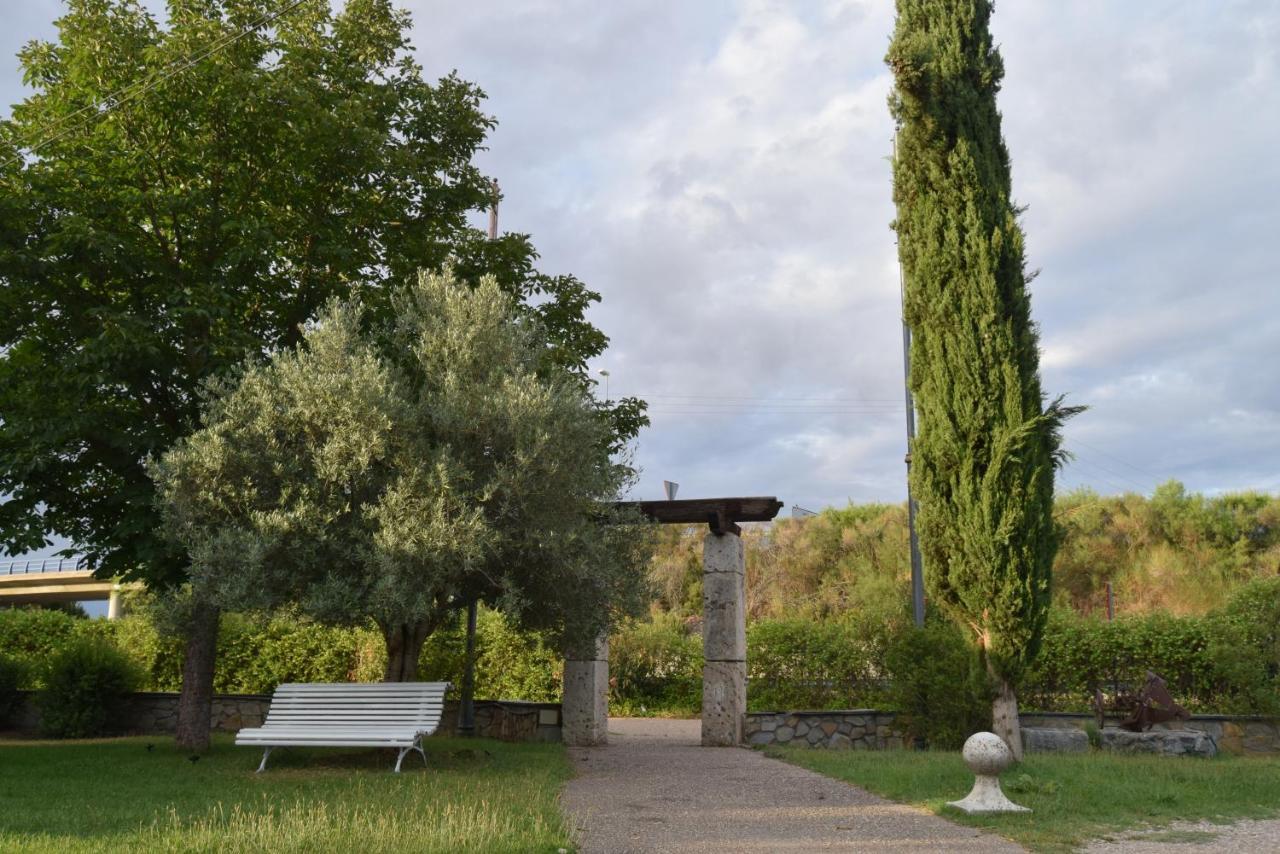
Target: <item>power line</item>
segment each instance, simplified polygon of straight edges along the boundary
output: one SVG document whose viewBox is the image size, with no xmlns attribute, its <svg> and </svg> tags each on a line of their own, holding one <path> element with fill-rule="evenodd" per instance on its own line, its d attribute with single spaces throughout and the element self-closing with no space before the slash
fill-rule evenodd
<svg viewBox="0 0 1280 854">
<path fill-rule="evenodd" d="M 1089 444 L 1078 439 L 1071 439 L 1068 443 L 1082 446 L 1125 466 L 1137 473 L 1157 481 L 1161 479 L 1159 475 L 1134 465 L 1119 457 L 1111 454 L 1095 446 Z"/>
<path fill-rule="evenodd" d="M 636 393 L 632 396 L 647 400 L 658 399 L 707 401 L 727 401 L 792 402 L 837 403 L 902 406 L 902 401 L 896 399 L 842 398 L 820 397 L 776 397 L 742 396 L 680 395 L 648 394 Z"/>
<path fill-rule="evenodd" d="M 189 69 L 210 56 L 244 37 L 274 22 L 303 4 L 306 0 L 296 0 L 277 12 L 265 15 L 246 29 L 223 37 L 203 52 L 189 59 L 172 63 L 167 69 L 155 72 L 150 78 L 123 87 L 95 102 L 85 106 L 55 121 L 45 132 L 51 131 L 82 114 L 90 113 L 90 119 L 102 117 L 123 104 L 155 88 L 175 75 Z M 26 147 L 26 153 L 17 155 L 5 161 L 0 169 L 39 151 L 42 148 L 87 126 L 88 122 L 81 122 L 69 128 Z"/>
</svg>

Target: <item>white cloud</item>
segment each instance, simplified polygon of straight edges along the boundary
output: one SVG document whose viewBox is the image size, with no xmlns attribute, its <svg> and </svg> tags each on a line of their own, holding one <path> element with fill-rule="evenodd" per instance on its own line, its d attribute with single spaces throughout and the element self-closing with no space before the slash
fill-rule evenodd
<svg viewBox="0 0 1280 854">
<path fill-rule="evenodd" d="M 576 273 L 606 297 L 591 316 L 614 340 L 605 359 L 613 393 L 647 393 L 655 405 L 654 426 L 640 438 L 641 496 L 659 497 L 663 477 L 682 482 L 681 495 L 772 493 L 801 505 L 902 497 L 901 334 L 888 167 L 892 129 L 885 102 L 890 82 L 882 63 L 894 14 L 890 0 L 645 0 L 518 0 L 488 5 L 412 0 L 418 56 L 432 74 L 457 70 L 486 89 L 501 124 L 482 163 L 504 187 L 503 228 L 533 233 L 547 270 Z M 1068 443 L 1079 455 L 1062 480 L 1110 491 L 1145 488 L 1174 475 L 1196 489 L 1280 488 L 1280 293 L 1274 278 L 1280 266 L 1280 162 L 1273 150 L 1280 133 L 1280 8 L 1267 0 L 1227 0 L 1218 4 L 1136 4 L 1081 0 L 1071 3 L 1001 3 L 992 21 L 1008 70 L 1001 100 L 1017 199 L 1030 206 L 1025 218 L 1030 265 L 1044 270 L 1033 286 L 1035 317 L 1042 327 L 1044 388 L 1093 407 L 1068 427 Z M 58 5 L 51 0 L 15 22 L 10 34 L 54 18 Z M 16 72 L 0 81 L 17 94 Z"/>
</svg>

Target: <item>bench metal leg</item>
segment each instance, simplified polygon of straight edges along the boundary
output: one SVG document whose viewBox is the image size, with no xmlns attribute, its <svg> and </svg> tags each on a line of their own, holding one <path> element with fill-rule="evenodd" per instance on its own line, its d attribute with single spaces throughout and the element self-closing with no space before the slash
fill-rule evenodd
<svg viewBox="0 0 1280 854">
<path fill-rule="evenodd" d="M 395 773 L 399 773 L 401 769 L 402 760 L 409 751 L 416 750 L 422 756 L 425 766 L 429 764 L 423 748 L 421 746 L 421 737 L 415 743 L 409 746 L 402 748 L 399 752 L 394 770 Z"/>
<path fill-rule="evenodd" d="M 265 768 L 268 756 L 269 756 L 273 748 L 269 746 L 264 749 L 264 753 L 259 767 L 257 770 L 257 773 L 261 773 Z"/>
</svg>

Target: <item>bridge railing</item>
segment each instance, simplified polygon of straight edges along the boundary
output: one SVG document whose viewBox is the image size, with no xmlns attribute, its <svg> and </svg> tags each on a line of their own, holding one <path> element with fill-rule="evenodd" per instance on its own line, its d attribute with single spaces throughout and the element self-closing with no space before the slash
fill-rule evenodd
<svg viewBox="0 0 1280 854">
<path fill-rule="evenodd" d="M 0 576 L 45 573 L 74 572 L 83 572 L 89 569 L 83 558 L 23 558 L 0 561 Z"/>
</svg>

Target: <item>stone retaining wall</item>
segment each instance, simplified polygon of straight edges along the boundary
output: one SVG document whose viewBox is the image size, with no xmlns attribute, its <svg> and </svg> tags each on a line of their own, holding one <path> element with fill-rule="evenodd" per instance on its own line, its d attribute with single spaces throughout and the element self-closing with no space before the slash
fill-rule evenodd
<svg viewBox="0 0 1280 854">
<path fill-rule="evenodd" d="M 1280 754 L 1280 720 L 1253 716 L 1194 715 L 1186 722 L 1176 721 L 1154 725 L 1153 730 L 1188 730 L 1202 732 L 1212 738 L 1220 751 L 1238 755 L 1253 754 Z M 1094 715 L 1066 713 L 1026 713 L 1020 716 L 1023 727 L 1084 729 L 1095 721 Z"/>
<path fill-rule="evenodd" d="M 839 749 L 898 749 L 903 747 L 903 734 L 893 729 L 894 714 L 872 710 L 750 712 L 745 715 L 744 728 L 744 741 L 749 745 L 758 746 L 770 744 Z"/>
<path fill-rule="evenodd" d="M 877 710 L 860 709 L 825 711 L 767 711 L 746 713 L 744 724 L 744 742 L 752 747 L 772 744 L 842 749 L 899 749 L 905 746 L 903 733 L 894 727 L 895 713 Z M 1234 754 L 1280 754 L 1280 720 L 1249 716 L 1193 715 L 1190 721 L 1156 725 L 1157 730 L 1188 730 L 1202 732 L 1212 738 L 1218 750 Z M 1094 719 L 1093 715 L 1065 713 L 1025 713 L 1019 716 L 1023 728 L 1084 730 Z"/>
<path fill-rule="evenodd" d="M 476 735 L 508 741 L 559 741 L 561 733 L 560 703 L 476 700 Z M 137 692 L 131 697 L 127 712 L 118 727 L 119 731 L 130 734 L 164 734 L 176 731 L 178 696 L 177 692 Z M 242 728 L 260 726 L 265 718 L 271 695 L 247 694 L 221 694 L 213 696 L 211 730 L 222 732 L 234 732 Z M 39 728 L 39 711 L 32 692 L 28 692 L 24 706 L 14 718 L 14 726 L 20 733 L 36 733 Z M 458 708 L 457 701 L 447 701 L 438 734 L 455 734 Z"/>
</svg>

